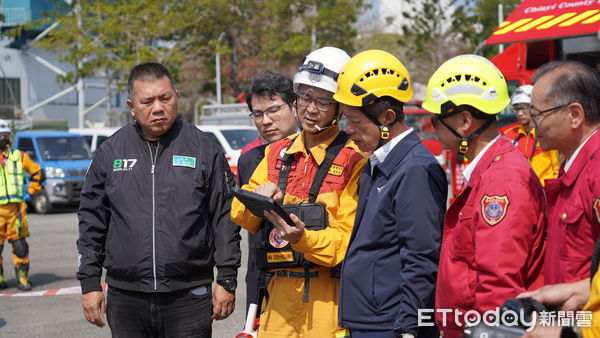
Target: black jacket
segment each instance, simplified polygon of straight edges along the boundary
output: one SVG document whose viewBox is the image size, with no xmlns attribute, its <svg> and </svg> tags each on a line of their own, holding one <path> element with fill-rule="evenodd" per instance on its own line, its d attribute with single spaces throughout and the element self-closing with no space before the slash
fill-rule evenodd
<svg viewBox="0 0 600 338">
<path fill-rule="evenodd" d="M 230 189 L 235 182 L 223 153 L 206 135 L 192 125 L 177 119 L 169 131 L 162 136 L 156 149 L 144 139 L 136 122 L 119 130 L 99 148 L 88 171 L 82 191 L 79 212 L 79 238 L 77 242 L 79 261 L 77 276 L 81 283 L 83 293 L 100 289 L 100 278 L 103 266 L 107 270 L 106 282 L 113 287 L 140 292 L 166 292 L 195 287 L 212 282 L 214 265 L 218 270 L 217 280 L 236 277 L 241 258 L 239 228 L 229 220 L 231 201 Z"/>
<path fill-rule="evenodd" d="M 265 150 L 268 144 L 264 144 L 253 148 L 249 150 L 245 153 L 241 154 L 238 160 L 238 177 L 239 185 L 242 186 L 248 183 L 257 166 L 261 162 L 265 155 Z"/>
<path fill-rule="evenodd" d="M 259 285 L 258 287 L 259 271 L 256 267 L 256 263 L 255 246 L 261 241 L 262 235 L 261 230 L 258 233 L 254 234 L 250 232 L 247 233 L 249 250 L 248 257 L 246 279 L 246 311 L 248 311 L 250 303 L 258 304 L 259 299 L 258 295 Z M 238 177 L 239 185 L 242 186 L 248 183 L 257 166 L 261 162 L 265 155 L 265 150 L 268 144 L 264 144 L 251 149 L 239 156 L 238 163 Z"/>
</svg>

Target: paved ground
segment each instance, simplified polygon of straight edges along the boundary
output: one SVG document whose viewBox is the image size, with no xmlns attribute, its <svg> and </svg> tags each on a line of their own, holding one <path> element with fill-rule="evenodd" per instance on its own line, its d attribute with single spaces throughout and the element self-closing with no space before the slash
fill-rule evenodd
<svg viewBox="0 0 600 338">
<path fill-rule="evenodd" d="M 98 328 L 86 322 L 80 306 L 81 295 L 54 295 L 52 296 L 22 297 L 0 297 L 0 337 L 110 337 L 109 328 Z M 76 212 L 72 210 L 61 210 L 57 213 L 49 215 L 30 215 L 30 229 L 31 235 L 28 241 L 30 245 L 31 272 L 30 277 L 36 291 L 78 286 L 75 274 L 77 263 L 77 253 L 75 244 L 78 234 Z M 241 330 L 244 324 L 245 285 L 244 280 L 245 270 L 240 269 L 238 279 L 239 285 L 237 293 L 236 310 L 228 319 L 213 323 L 213 337 L 232 337 Z M 5 247 L 3 254 L 5 275 L 10 288 L 0 291 L 0 293 L 10 293 L 17 292 L 14 268 L 12 264 L 10 248 Z M 244 235 L 242 249 L 244 262 L 247 249 Z"/>
</svg>

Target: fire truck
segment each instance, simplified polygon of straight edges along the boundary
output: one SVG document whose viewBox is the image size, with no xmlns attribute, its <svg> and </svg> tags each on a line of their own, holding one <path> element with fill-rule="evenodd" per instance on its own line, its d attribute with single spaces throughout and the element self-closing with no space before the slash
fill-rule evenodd
<svg viewBox="0 0 600 338">
<path fill-rule="evenodd" d="M 524 0 L 485 41 L 485 45 L 508 44 L 507 48 L 490 60 L 496 65 L 506 78 L 510 95 L 520 85 L 531 84 L 533 73 L 542 65 L 553 60 L 577 60 L 600 70 L 600 0 Z M 462 171 L 467 165 L 463 163 L 457 163 L 455 154 L 449 156 L 448 165 L 451 169 L 452 192 L 455 197 L 462 188 Z M 511 127 L 510 123 L 515 121 L 511 106 L 499 114 L 500 126 Z"/>
</svg>

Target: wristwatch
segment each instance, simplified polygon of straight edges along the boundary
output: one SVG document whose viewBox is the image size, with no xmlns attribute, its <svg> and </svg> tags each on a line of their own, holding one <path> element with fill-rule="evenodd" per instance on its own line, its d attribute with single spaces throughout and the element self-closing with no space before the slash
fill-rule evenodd
<svg viewBox="0 0 600 338">
<path fill-rule="evenodd" d="M 217 280 L 216 284 L 217 283 L 218 284 L 226 290 L 231 293 L 234 293 L 236 289 L 237 285 L 237 279 L 235 278 L 227 278 L 229 279 Z"/>
</svg>

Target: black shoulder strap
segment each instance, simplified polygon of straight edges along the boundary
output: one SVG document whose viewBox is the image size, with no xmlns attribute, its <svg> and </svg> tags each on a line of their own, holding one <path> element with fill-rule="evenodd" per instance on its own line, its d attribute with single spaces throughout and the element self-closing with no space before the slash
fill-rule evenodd
<svg viewBox="0 0 600 338">
<path fill-rule="evenodd" d="M 319 167 L 316 173 L 309 191 L 309 203 L 313 203 L 315 202 L 322 183 L 330 168 L 334 160 L 345 145 L 348 139 L 348 135 L 345 132 L 341 131 L 332 142 L 327 149 L 325 158 Z M 294 155 L 285 153 L 283 157 L 278 180 L 278 186 L 284 196 L 286 190 L 289 174 L 293 160 Z M 292 142 L 294 143 L 295 137 Z"/>
<path fill-rule="evenodd" d="M 278 186 L 281 191 L 283 196 L 285 196 L 286 189 L 287 185 L 287 182 L 293 161 L 293 154 L 284 153 L 280 169 L 278 181 Z M 292 139 L 290 146 L 294 143 L 297 137 L 297 136 Z"/>
<path fill-rule="evenodd" d="M 319 167 L 315 176 L 312 183 L 311 187 L 309 191 L 309 203 L 315 203 L 317 196 L 322 184 L 334 160 L 345 145 L 348 139 L 348 135 L 344 131 L 340 131 L 336 138 L 332 142 L 327 149 L 326 153 L 325 158 Z"/>
</svg>

